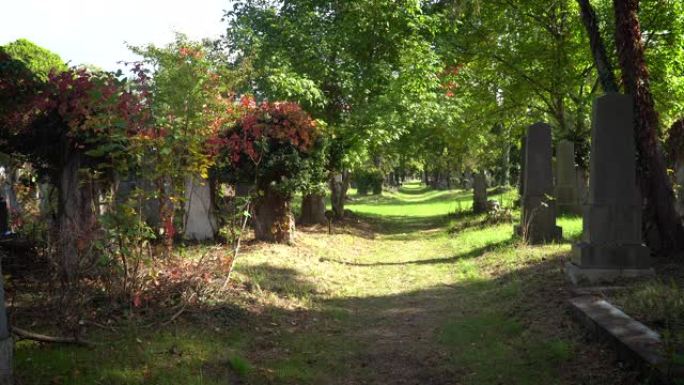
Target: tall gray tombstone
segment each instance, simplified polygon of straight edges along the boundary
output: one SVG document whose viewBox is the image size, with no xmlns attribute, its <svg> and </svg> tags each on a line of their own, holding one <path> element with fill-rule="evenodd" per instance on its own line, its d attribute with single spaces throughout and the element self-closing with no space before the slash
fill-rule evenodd
<svg viewBox="0 0 684 385">
<path fill-rule="evenodd" d="M 184 238 L 199 241 L 213 239 L 216 232 L 217 226 L 213 210 L 210 187 L 207 180 L 194 177 L 187 177 L 185 185 L 185 215 Z"/>
<path fill-rule="evenodd" d="M 629 95 L 613 93 L 595 99 L 593 111 L 589 193 L 584 209 L 583 236 L 582 242 L 575 244 L 572 251 L 572 262 L 566 265 L 566 272 L 572 283 L 609 281 L 619 277 L 631 277 L 652 274 L 649 249 L 642 243 L 642 216 L 639 192 L 636 179 L 636 168 L 634 132 L 634 115 L 632 99 Z"/>
<path fill-rule="evenodd" d="M 556 225 L 556 203 L 553 197 L 554 192 L 552 164 L 552 148 L 551 127 L 544 123 L 537 123 L 527 128 L 525 148 L 524 180 L 523 178 L 524 191 L 522 198 L 521 223 L 516 229 L 516 233 L 521 236 L 525 236 L 528 242 L 532 244 L 540 244 L 555 241 L 559 241 L 562 237 L 562 229 Z"/>
<path fill-rule="evenodd" d="M 577 174 L 575 164 L 574 142 L 566 140 L 562 140 L 557 144 L 556 159 L 556 190 L 557 207 L 560 212 L 565 213 L 572 213 L 579 214 L 581 211 L 579 203 Z"/>
<path fill-rule="evenodd" d="M 474 175 L 473 186 L 473 212 L 477 213 L 481 213 L 487 211 L 487 183 L 486 176 L 483 170 Z"/>
</svg>

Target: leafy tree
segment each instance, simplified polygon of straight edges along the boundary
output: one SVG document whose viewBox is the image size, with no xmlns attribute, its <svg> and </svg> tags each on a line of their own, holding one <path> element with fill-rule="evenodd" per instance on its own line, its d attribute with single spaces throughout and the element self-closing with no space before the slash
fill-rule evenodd
<svg viewBox="0 0 684 385">
<path fill-rule="evenodd" d="M 43 81 L 47 80 L 51 71 L 59 72 L 67 70 L 67 66 L 60 56 L 42 47 L 41 47 L 26 39 L 19 39 L 2 47 L 6 54 L 12 58 L 21 62 L 25 65 L 27 69 L 39 79 Z"/>
<path fill-rule="evenodd" d="M 137 67 L 145 77 L 143 85 L 153 121 L 141 144 L 146 150 L 143 154 L 142 178 L 156 186 L 156 197 L 159 203 L 160 232 L 169 252 L 178 227 L 182 228 L 182 224 L 174 223 L 175 213 L 178 208 L 174 203 L 182 200 L 186 179 L 196 176 L 206 179 L 213 164 L 213 159 L 205 145 L 208 139 L 216 135 L 222 123 L 233 116 L 230 109 L 233 97 L 229 89 L 234 79 L 228 71 L 216 63 L 220 58 L 213 55 L 208 42 L 203 43 L 190 41 L 184 35 L 178 34 L 174 42 L 165 47 L 148 46 L 130 48 L 144 59 Z"/>
<path fill-rule="evenodd" d="M 257 188 L 253 211 L 255 236 L 259 240 L 281 243 L 292 243 L 294 239 L 294 219 L 291 209 L 291 200 L 295 192 L 308 185 L 324 161 L 319 125 L 295 103 L 261 103 L 257 106 L 252 100 L 243 97 L 243 104 L 247 111 L 235 124 L 225 126 L 217 139 L 212 142 L 218 155 L 220 172 L 231 182 L 253 182 Z"/>
<path fill-rule="evenodd" d="M 338 217 L 343 215 L 343 204 L 350 167 L 365 160 L 363 154 L 374 145 L 386 144 L 398 138 L 405 127 L 402 117 L 415 117 L 414 111 L 429 107 L 429 102 L 420 103 L 421 90 L 434 86 L 439 65 L 434 56 L 429 37 L 435 26 L 433 18 L 423 12 L 421 2 L 411 1 L 367 0 L 345 1 L 239 1 L 227 16 L 230 26 L 226 41 L 236 54 L 235 62 L 249 62 L 254 71 L 250 80 L 258 98 L 276 99 L 284 96 L 299 103 L 315 117 L 325 120 L 330 128 L 330 165 L 333 209 Z M 279 79 L 291 79 L 285 83 Z"/>
</svg>

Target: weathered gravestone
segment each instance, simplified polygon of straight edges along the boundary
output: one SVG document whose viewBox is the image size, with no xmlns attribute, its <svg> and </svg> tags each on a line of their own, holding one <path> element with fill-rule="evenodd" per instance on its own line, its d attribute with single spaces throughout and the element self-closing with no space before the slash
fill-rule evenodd
<svg viewBox="0 0 684 385">
<path fill-rule="evenodd" d="M 563 140 L 558 143 L 556 154 L 556 190 L 557 207 L 560 212 L 567 213 L 580 213 L 581 211 L 579 204 L 578 189 L 578 183 L 577 174 L 575 166 L 575 162 L 574 143 L 567 140 Z"/>
<path fill-rule="evenodd" d="M 213 211 L 210 186 L 207 180 L 194 177 L 187 177 L 185 185 L 185 216 L 184 237 L 188 239 L 200 241 L 211 239 L 215 236 L 217 226 Z"/>
<path fill-rule="evenodd" d="M 474 175 L 473 186 L 473 212 L 477 213 L 481 213 L 487 211 L 488 202 L 487 197 L 487 183 L 486 176 L 483 170 Z"/>
<path fill-rule="evenodd" d="M 544 123 L 537 123 L 528 127 L 525 144 L 524 176 L 523 181 L 524 190 L 522 198 L 521 223 L 516 228 L 516 233 L 525 238 L 530 244 L 539 244 L 554 241 L 559 241 L 562 237 L 562 229 L 556 225 L 556 203 L 553 197 L 554 189 L 553 183 L 551 127 Z"/>
<path fill-rule="evenodd" d="M 593 112 L 589 191 L 587 201 L 584 207 L 583 241 L 573 246 L 572 261 L 566 265 L 566 272 L 573 283 L 583 281 L 594 282 L 611 280 L 618 277 L 630 277 L 652 274 L 649 249 L 642 243 L 642 217 L 640 200 L 636 177 L 636 168 L 634 134 L 633 128 L 634 120 L 632 98 L 627 95 L 612 93 L 596 99 Z"/>
</svg>

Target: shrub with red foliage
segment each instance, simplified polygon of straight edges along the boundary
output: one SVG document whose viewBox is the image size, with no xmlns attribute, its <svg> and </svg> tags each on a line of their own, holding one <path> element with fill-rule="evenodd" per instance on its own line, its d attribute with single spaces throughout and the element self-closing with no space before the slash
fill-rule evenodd
<svg viewBox="0 0 684 385">
<path fill-rule="evenodd" d="M 289 102 L 261 103 L 257 105 L 252 99 L 243 97 L 238 106 L 243 109 L 243 114 L 231 126 L 227 127 L 214 138 L 210 140 L 210 145 L 214 148 L 213 152 L 217 154 L 222 168 L 233 180 L 256 181 L 262 187 L 275 184 L 276 189 L 289 194 L 295 191 L 307 176 L 307 172 L 318 159 L 314 154 L 320 138 L 320 131 L 316 121 L 296 103 Z"/>
</svg>

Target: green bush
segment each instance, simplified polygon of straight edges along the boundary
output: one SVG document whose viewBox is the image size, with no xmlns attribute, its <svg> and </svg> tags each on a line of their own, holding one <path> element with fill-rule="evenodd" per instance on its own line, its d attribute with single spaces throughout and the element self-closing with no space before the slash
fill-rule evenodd
<svg viewBox="0 0 684 385">
<path fill-rule="evenodd" d="M 371 168 L 372 169 L 358 170 L 354 173 L 354 180 L 356 184 L 357 188 L 358 194 L 362 195 L 366 195 L 371 191 L 374 195 L 378 195 L 382 193 L 382 187 L 384 179 L 384 175 L 381 171 L 377 169 Z"/>
</svg>

